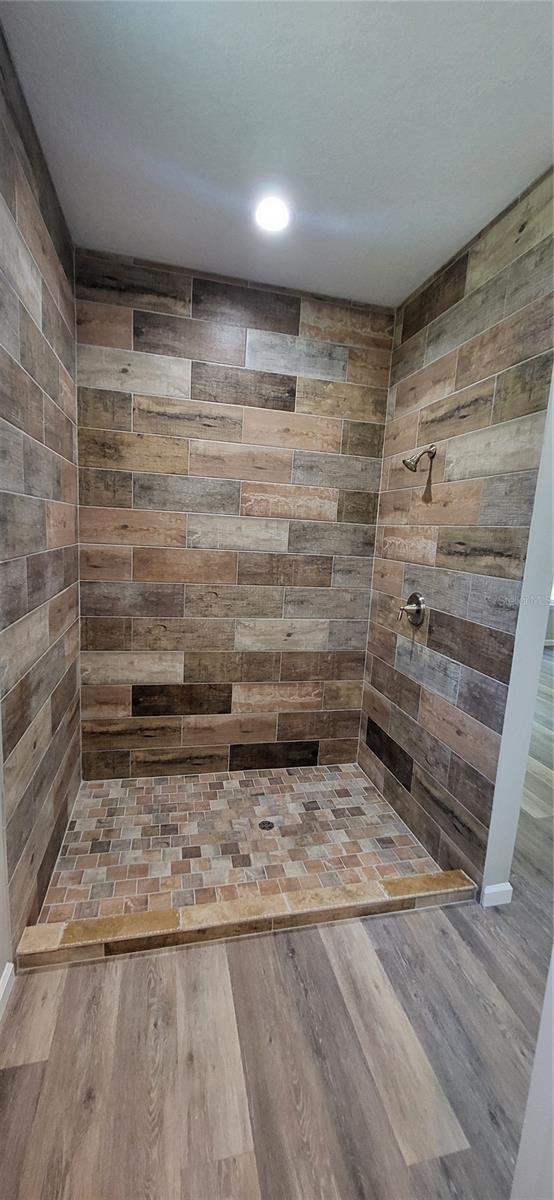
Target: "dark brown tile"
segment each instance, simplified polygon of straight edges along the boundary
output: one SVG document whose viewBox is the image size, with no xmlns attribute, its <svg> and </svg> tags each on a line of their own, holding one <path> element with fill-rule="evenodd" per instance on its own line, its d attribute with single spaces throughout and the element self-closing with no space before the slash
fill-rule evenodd
<svg viewBox="0 0 554 1200">
<path fill-rule="evenodd" d="M 404 342 L 461 299 L 464 294 L 468 257 L 467 252 L 435 276 L 428 285 L 404 306 L 402 328 L 402 341 Z"/>
<path fill-rule="evenodd" d="M 126 778 L 130 776 L 130 751 L 116 750 L 118 751 L 102 751 L 88 752 L 84 754 L 82 760 L 83 778 L 90 780 L 97 779 Z"/>
<path fill-rule="evenodd" d="M 316 765 L 318 758 L 318 741 L 298 741 L 289 743 L 284 742 L 261 744 L 233 745 L 230 748 L 229 770 L 243 770 Z"/>
<path fill-rule="evenodd" d="M 474 768 L 452 753 L 447 783 L 448 790 L 453 795 L 478 819 L 481 824 L 488 827 L 490 820 L 494 791 L 494 784 L 483 776 Z"/>
<path fill-rule="evenodd" d="M 483 867 L 486 849 L 487 831 L 472 814 L 429 774 L 415 763 L 411 790 L 414 798 L 444 832 L 450 841 L 459 848 L 480 871 Z"/>
<path fill-rule="evenodd" d="M 346 651 L 333 651 L 311 652 L 307 651 L 291 652 L 283 652 L 281 663 L 281 681 L 288 681 L 361 679 L 363 675 L 365 656 L 365 651 L 344 650 Z"/>
<path fill-rule="evenodd" d="M 370 749 L 392 773 L 406 789 L 410 789 L 414 764 L 412 759 L 408 753 L 375 723 L 372 719 L 368 717 L 365 732 L 365 742 Z"/>
<path fill-rule="evenodd" d="M 81 587 L 81 611 L 84 616 L 170 616 L 178 617 L 183 615 L 183 586 L 179 584 L 166 584 L 122 582 L 82 582 Z"/>
<path fill-rule="evenodd" d="M 130 617 L 86 617 L 81 615 L 81 650 L 86 651 L 130 651 L 132 647 L 132 622 Z"/>
<path fill-rule="evenodd" d="M 192 316 L 209 321 L 292 334 L 299 334 L 300 298 L 293 295 L 224 283 L 195 277 L 193 281 L 192 306 Z"/>
<path fill-rule="evenodd" d="M 432 610 L 430 614 L 427 644 L 429 648 L 507 684 L 510 674 L 514 640 L 510 634 L 437 611 Z"/>
<path fill-rule="evenodd" d="M 182 685 L 134 685 L 132 691 L 132 715 L 137 716 L 198 715 L 205 713 L 227 713 L 231 712 L 232 688 L 231 684 L 184 684 Z"/>
<path fill-rule="evenodd" d="M 432 857 L 436 858 L 438 854 L 441 834 L 438 826 L 432 818 L 414 799 L 410 793 L 389 770 L 385 769 L 383 787 L 383 794 L 388 802 L 422 844 Z"/>
<path fill-rule="evenodd" d="M 190 315 L 191 278 L 189 272 L 125 258 L 78 249 L 76 253 L 76 293 L 79 298 L 120 305 L 188 316 Z"/>
<path fill-rule="evenodd" d="M 296 376 L 243 369 L 209 363 L 192 362 L 191 396 L 193 400 L 258 407 L 286 411 L 294 411 L 296 391 Z"/>
<path fill-rule="evenodd" d="M 417 717 L 420 697 L 420 686 L 411 679 L 397 671 L 379 658 L 375 657 L 372 663 L 370 682 L 375 689 L 413 717 Z"/>
<path fill-rule="evenodd" d="M 162 775 L 209 773 L 228 770 L 228 747 L 201 746 L 196 748 L 187 748 L 139 750 L 131 752 L 131 777 Z"/>
<path fill-rule="evenodd" d="M 279 652 L 257 652 L 253 651 L 218 653 L 208 651 L 201 653 L 184 653 L 184 683 L 268 682 L 277 682 L 280 678 L 280 665 L 281 657 Z"/>
</svg>

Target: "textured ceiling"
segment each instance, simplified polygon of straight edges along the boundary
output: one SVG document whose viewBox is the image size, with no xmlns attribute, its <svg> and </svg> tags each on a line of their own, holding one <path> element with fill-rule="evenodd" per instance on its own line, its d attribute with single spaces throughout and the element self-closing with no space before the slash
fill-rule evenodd
<svg viewBox="0 0 554 1200">
<path fill-rule="evenodd" d="M 28 2 L 0 3 L 0 15 L 73 236 L 79 244 L 289 286 L 387 304 L 400 301 L 547 167 L 551 154 L 552 39 L 549 2 L 384 3 L 253 2 Z M 260 195 L 277 188 L 289 198 L 295 218 L 287 233 L 270 237 L 254 227 L 251 213 Z"/>
</svg>

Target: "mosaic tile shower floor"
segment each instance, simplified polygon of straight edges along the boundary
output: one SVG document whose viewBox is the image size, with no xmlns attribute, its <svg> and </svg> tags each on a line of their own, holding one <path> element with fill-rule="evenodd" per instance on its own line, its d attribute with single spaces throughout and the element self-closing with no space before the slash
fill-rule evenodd
<svg viewBox="0 0 554 1200">
<path fill-rule="evenodd" d="M 343 884 L 436 873 L 439 867 L 357 765 L 224 772 L 208 775 L 83 782 L 39 918 L 39 924 L 158 910 L 256 896 L 269 896 Z M 261 821 L 271 821 L 273 829 L 260 829 Z"/>
</svg>

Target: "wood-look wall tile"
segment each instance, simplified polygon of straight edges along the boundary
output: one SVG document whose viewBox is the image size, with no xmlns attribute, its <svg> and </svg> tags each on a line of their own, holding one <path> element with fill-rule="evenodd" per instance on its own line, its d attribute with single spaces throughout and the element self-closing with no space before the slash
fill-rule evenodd
<svg viewBox="0 0 554 1200">
<path fill-rule="evenodd" d="M 354 710 L 285 712 L 278 715 L 277 736 L 278 741 L 293 741 L 307 739 L 358 738 L 360 722 L 360 708 Z"/>
<path fill-rule="evenodd" d="M 494 423 L 509 420 L 535 412 L 544 410 L 547 406 L 552 375 L 552 364 L 553 356 L 550 352 L 516 365 L 499 375 L 496 384 L 492 419 Z"/>
<path fill-rule="evenodd" d="M 38 600 L 34 604 L 31 598 L 28 599 L 26 564 L 25 558 L 20 558 L 6 561 L 0 564 L 0 630 L 10 625 L 21 617 L 27 612 L 27 607 L 32 608 L 43 601 Z M 31 588 L 31 595 L 34 599 L 34 582 Z"/>
<path fill-rule="evenodd" d="M 226 283 L 195 277 L 193 281 L 192 316 L 208 321 L 290 334 L 299 334 L 300 298 L 289 294 Z"/>
<path fill-rule="evenodd" d="M 454 350 L 399 382 L 396 391 L 396 417 L 415 409 L 418 410 L 435 401 L 442 399 L 457 388 L 464 387 L 464 382 L 457 380 L 456 371 L 458 352 Z M 481 371 L 479 378 L 492 373 L 488 371 Z M 467 383 L 473 382 L 468 379 Z"/>
<path fill-rule="evenodd" d="M 371 346 L 375 335 L 392 339 L 394 315 L 363 306 L 353 306 L 347 303 L 323 300 L 310 296 L 303 296 L 301 304 L 300 327 L 300 334 L 333 342 L 343 343 L 352 346 Z"/>
<path fill-rule="evenodd" d="M 61 487 L 70 481 L 64 478 L 63 460 L 47 447 L 29 438 L 25 438 L 22 444 L 24 468 L 24 488 L 27 494 L 48 499 L 62 500 L 66 493 Z"/>
<path fill-rule="evenodd" d="M 288 548 L 292 553 L 315 553 L 331 555 L 340 554 L 358 557 L 370 557 L 373 552 L 375 538 L 373 526 L 350 524 L 343 524 L 291 521 Z"/>
<path fill-rule="evenodd" d="M 449 657 L 415 641 L 407 637 L 399 636 L 397 640 L 395 664 L 396 669 L 430 691 L 435 692 L 452 703 L 456 703 L 460 673 L 460 666 Z M 398 701 L 400 707 L 405 707 Z"/>
<path fill-rule="evenodd" d="M 365 741 L 368 747 L 406 789 L 410 789 L 413 770 L 413 760 L 410 755 L 369 717 L 366 718 Z"/>
<path fill-rule="evenodd" d="M 241 515 L 252 516 L 292 518 L 319 520 L 335 520 L 337 516 L 338 492 L 329 488 L 282 485 L 271 483 L 256 483 L 242 482 L 241 487 Z"/>
<path fill-rule="evenodd" d="M 389 726 L 391 705 L 389 700 L 379 691 L 371 685 L 364 681 L 362 699 L 362 713 L 369 718 L 381 729 L 386 733 Z M 362 733 L 365 727 L 365 723 L 362 718 Z"/>
<path fill-rule="evenodd" d="M 296 411 L 315 415 L 349 419 L 355 422 L 384 422 L 386 410 L 386 384 L 381 387 L 370 387 L 358 384 L 336 382 L 323 379 L 298 377 L 296 400 Z"/>
<path fill-rule="evenodd" d="M 80 386 L 87 387 L 167 396 L 179 399 L 190 398 L 191 365 L 189 359 L 108 348 L 82 345 L 77 349 L 78 381 Z"/>
<path fill-rule="evenodd" d="M 319 754 L 318 761 L 319 765 L 328 765 L 340 763 L 348 763 L 357 761 L 358 746 L 358 737 L 352 738 L 322 739 L 319 744 Z"/>
<path fill-rule="evenodd" d="M 81 505 L 103 506 L 103 509 L 114 507 L 130 508 L 132 504 L 132 474 L 128 472 L 90 469 L 81 467 L 79 471 L 79 499 Z"/>
<path fill-rule="evenodd" d="M 289 523 L 283 520 L 245 517 L 227 517 L 204 515 L 193 515 L 188 518 L 188 544 L 192 547 L 283 552 L 287 550 L 289 535 Z M 312 522 L 309 527 L 314 527 Z"/>
<path fill-rule="evenodd" d="M 187 651 L 230 651 L 234 650 L 235 622 L 231 619 L 212 620 L 188 618 L 159 620 L 151 618 L 134 618 L 133 623 L 133 650 L 162 651 L 180 650 Z"/>
<path fill-rule="evenodd" d="M 80 545 L 80 579 L 91 581 L 132 580 L 132 549 L 125 547 L 99 546 Z"/>
<path fill-rule="evenodd" d="M 74 544 L 78 541 L 77 516 L 77 510 L 74 505 L 50 501 L 46 501 L 45 506 L 47 545 L 48 549 L 67 546 Z"/>
<path fill-rule="evenodd" d="M 477 289 L 471 292 L 431 324 L 427 332 L 427 341 L 425 357 L 426 362 L 433 361 L 449 352 L 496 323 L 503 318 L 508 277 L 506 272 L 502 272 Z"/>
<path fill-rule="evenodd" d="M 426 327 L 418 332 L 395 347 L 392 354 L 389 386 L 393 387 L 397 383 L 423 366 L 426 341 Z"/>
<path fill-rule="evenodd" d="M 414 483 L 414 473 L 407 470 L 404 464 L 404 453 L 384 460 L 381 483 L 381 490 L 396 489 L 400 490 L 412 487 Z M 444 468 L 448 441 L 437 444 L 436 454 L 432 460 L 425 459 L 418 467 L 415 478 L 427 484 L 430 489 L 436 484 L 444 481 Z"/>
<path fill-rule="evenodd" d="M 330 619 L 329 623 L 328 646 L 329 650 L 361 650 L 365 648 L 367 636 L 367 618 L 358 620 L 348 619 Z"/>
<path fill-rule="evenodd" d="M 461 388 L 487 376 L 503 371 L 525 359 L 541 354 L 551 348 L 552 336 L 552 300 L 550 296 L 538 300 L 468 342 L 460 349 L 456 377 L 456 387 Z"/>
<path fill-rule="evenodd" d="M 306 709 L 310 710 L 321 709 L 323 697 L 323 684 L 314 681 L 306 682 L 260 683 L 237 683 L 233 685 L 232 712 L 295 712 Z"/>
<path fill-rule="evenodd" d="M 467 253 L 462 255 L 435 276 L 427 286 L 422 289 L 404 305 L 402 328 L 402 340 L 406 341 L 462 299 L 464 294 L 468 257 Z"/>
<path fill-rule="evenodd" d="M 129 717 L 117 719 L 111 718 L 107 720 L 82 720 L 82 741 L 83 753 L 107 749 L 131 749 L 149 746 L 177 746 L 181 744 L 181 719 L 177 717 L 152 718 L 138 717 Z"/>
<path fill-rule="evenodd" d="M 459 689 L 456 703 L 459 708 L 498 733 L 502 732 L 508 689 L 506 685 L 480 672 L 463 667 L 461 671 Z"/>
<path fill-rule="evenodd" d="M 277 715 L 273 713 L 257 713 L 255 714 L 217 714 L 185 716 L 182 720 L 182 744 L 186 746 L 212 745 L 217 744 L 222 745 L 236 742 L 245 744 L 275 742 L 277 734 Z"/>
<path fill-rule="evenodd" d="M 339 522 L 346 523 L 355 522 L 375 525 L 377 517 L 377 505 L 378 495 L 374 492 L 348 491 L 340 491 L 337 517 Z"/>
<path fill-rule="evenodd" d="M 491 781 L 495 779 L 500 743 L 500 736 L 435 694 L 422 691 L 419 714 L 419 719 L 423 727 L 451 748 L 461 757 Z"/>
<path fill-rule="evenodd" d="M 60 406 L 67 416 L 76 424 L 78 415 L 77 393 L 78 389 L 75 381 L 65 369 L 62 363 L 59 363 L 59 379 L 58 402 Z"/>
<path fill-rule="evenodd" d="M 370 613 L 372 622 L 392 632 L 399 632 L 398 614 L 402 601 L 400 597 L 373 590 L 371 596 L 371 604 Z M 410 626 L 410 636 L 412 640 L 425 643 L 427 635 L 427 625 L 428 617 L 426 617 L 421 625 L 416 627 Z M 394 665 L 395 651 L 395 643 L 394 643 L 391 657 L 379 653 L 378 649 L 374 649 L 373 653 Z"/>
<path fill-rule="evenodd" d="M 58 398 L 59 382 L 58 359 L 39 328 L 29 315 L 25 308 L 21 305 L 20 312 L 20 360 L 22 365 L 37 384 L 54 400 Z"/>
<path fill-rule="evenodd" d="M 414 410 L 397 417 L 387 423 L 385 430 L 384 445 L 383 452 L 386 457 L 391 455 L 413 450 L 417 443 L 418 411 Z"/>
<path fill-rule="evenodd" d="M 83 427 L 123 430 L 131 430 L 132 418 L 132 397 L 130 393 L 117 392 L 88 387 L 79 387 L 78 392 L 78 424 Z"/>
<path fill-rule="evenodd" d="M 0 695 L 5 695 L 49 647 L 48 611 L 46 604 L 23 617 L 0 634 Z"/>
<path fill-rule="evenodd" d="M 289 483 L 291 478 L 292 464 L 292 450 L 234 444 L 216 441 L 191 441 L 190 474 L 205 477 L 214 477 L 229 478 L 236 480 L 255 480 L 279 483 Z"/>
<path fill-rule="evenodd" d="M 419 412 L 419 421 L 417 439 L 417 445 L 428 444 L 486 427 L 491 420 L 495 382 L 493 378 L 466 388 L 428 406 Z"/>
<path fill-rule="evenodd" d="M 505 579 L 491 578 L 484 576 L 474 575 L 468 578 L 470 585 L 467 608 L 467 617 L 476 622 L 511 633 L 515 632 L 519 610 L 522 582 Z"/>
<path fill-rule="evenodd" d="M 51 738 L 51 720 L 50 703 L 46 702 L 32 721 L 8 758 L 4 762 L 3 787 L 4 815 L 6 823 L 9 821 L 49 746 Z"/>
<path fill-rule="evenodd" d="M 156 355 L 213 361 L 238 366 L 245 366 L 245 330 L 237 326 L 219 324 L 150 312 L 133 310 L 133 342 L 134 350 Z"/>
<path fill-rule="evenodd" d="M 229 405 L 159 397 L 135 395 L 133 399 L 133 430 L 137 432 L 186 438 L 222 439 L 240 442 L 242 433 L 242 409 Z"/>
<path fill-rule="evenodd" d="M 430 565 L 434 563 L 437 543 L 437 536 L 440 532 L 437 527 L 431 525 L 418 527 L 405 524 L 397 526 L 385 525 L 377 529 L 376 552 L 380 558 L 389 558 L 410 563 L 418 563 Z"/>
<path fill-rule="evenodd" d="M 270 743 L 263 745 L 248 745 L 232 744 L 230 748 L 229 769 L 232 771 L 241 770 L 304 766 L 316 766 L 318 759 L 318 741 L 300 741 L 289 743 L 284 742 Z"/>
<path fill-rule="evenodd" d="M 293 374 L 331 380 L 346 381 L 348 351 L 346 347 L 312 338 L 254 330 L 248 330 L 247 337 L 245 366 L 257 370 Z M 374 380 L 361 380 L 370 383 Z M 379 382 L 382 387 L 387 383 Z"/>
<path fill-rule="evenodd" d="M 47 546 L 46 516 L 45 503 L 41 500 L 16 494 L 2 493 L 0 497 L 0 560 L 19 557 L 44 550 Z"/>
<path fill-rule="evenodd" d="M 486 830 L 465 807 L 431 776 L 416 764 L 412 784 L 412 793 L 416 801 L 428 814 L 454 845 L 466 855 L 479 871 L 483 869 L 487 836 Z"/>
<path fill-rule="evenodd" d="M 170 775 L 209 773 L 228 770 L 229 750 L 227 746 L 215 747 L 169 749 L 131 751 L 131 777 Z"/>
<path fill-rule="evenodd" d="M 136 548 L 133 552 L 133 577 L 135 581 L 151 582 L 181 582 L 201 584 L 232 584 L 236 583 L 237 567 L 237 556 L 235 552 L 170 548 L 158 549 L 149 547 L 144 549 Z"/>
<path fill-rule="evenodd" d="M 456 616 L 466 617 L 472 580 L 458 572 L 416 565 L 407 564 L 404 569 L 404 583 L 402 594 L 406 599 L 412 591 L 419 591 L 424 594 L 427 605 L 433 609 L 438 609 Z"/>
<path fill-rule="evenodd" d="M 417 721 L 401 710 L 396 705 L 391 704 L 389 731 L 392 738 L 413 758 L 414 762 L 419 764 L 441 783 L 446 786 L 450 761 L 450 751 L 444 741 L 423 726 L 419 717 Z"/>
<path fill-rule="evenodd" d="M 83 720 L 97 721 L 116 720 L 130 716 L 131 712 L 131 685 L 84 685 L 81 690 L 81 714 Z"/>
<path fill-rule="evenodd" d="M 0 416 L 39 441 L 43 440 L 43 396 L 40 388 L 3 347 L 0 347 Z"/>
<path fill-rule="evenodd" d="M 297 484 L 338 488 L 351 491 L 377 491 L 379 486 L 380 468 L 380 460 L 337 454 L 314 453 L 309 451 L 295 450 L 293 460 L 292 481 Z"/>
<path fill-rule="evenodd" d="M 56 732 L 71 704 L 77 700 L 79 689 L 78 656 L 71 662 L 64 675 L 52 692 L 51 701 L 52 733 Z"/>
<path fill-rule="evenodd" d="M 17 360 L 19 357 L 19 301 L 17 295 L 9 285 L 3 273 L 0 270 L 0 344 L 7 353 Z M 0 147 L 0 162 L 2 159 L 2 151 Z"/>
<path fill-rule="evenodd" d="M 331 585 L 333 558 L 329 556 L 260 553 L 252 552 L 241 552 L 238 556 L 238 571 L 237 582 L 241 584 L 278 585 L 326 587 Z"/>
<path fill-rule="evenodd" d="M 240 502 L 240 484 L 238 480 L 225 480 L 191 477 L 178 474 L 135 474 L 133 478 L 133 506 L 137 509 L 148 510 L 152 509 L 178 511 L 193 513 L 199 512 L 203 513 L 238 514 Z M 193 520 L 189 520 L 189 539 Z"/>
<path fill-rule="evenodd" d="M 449 441 L 446 455 L 445 478 L 449 480 L 495 475 L 500 472 L 533 470 L 538 467 L 542 446 L 545 416 L 541 411 L 511 421 L 506 421 Z"/>
<path fill-rule="evenodd" d="M 395 660 L 396 642 L 396 634 L 390 629 L 383 625 L 374 617 L 373 602 L 372 600 L 371 613 L 371 619 L 368 626 L 367 641 L 367 649 L 368 653 L 377 655 L 380 658 L 393 665 Z"/>
<path fill-rule="evenodd" d="M 360 456 L 380 459 L 382 452 L 385 426 L 368 422 L 346 420 L 343 424 L 343 433 L 341 445 L 341 453 L 345 455 Z"/>
<path fill-rule="evenodd" d="M 286 587 L 284 598 L 284 616 L 288 618 L 328 618 L 357 620 L 367 618 L 369 610 L 369 595 L 359 589 L 319 588 Z"/>
<path fill-rule="evenodd" d="M 496 274 L 509 263 L 540 242 L 552 231 L 552 173 L 548 172 L 545 178 L 504 215 L 478 237 L 470 249 L 466 286 L 466 291 L 471 291 Z"/>
<path fill-rule="evenodd" d="M 244 411 L 243 430 L 243 441 L 247 443 L 268 446 L 275 446 L 324 452 L 339 452 L 341 443 L 342 429 L 340 421 L 325 417 L 316 417 L 299 413 L 284 414 L 274 410 L 264 410 L 251 408 Z M 305 482 L 303 479 L 294 482 Z"/>
<path fill-rule="evenodd" d="M 374 558 L 373 563 L 373 570 L 371 582 L 372 588 L 378 591 L 384 592 L 392 596 L 401 596 L 403 589 L 404 569 L 404 565 L 395 561 L 378 558 Z"/>
<path fill-rule="evenodd" d="M 334 556 L 333 563 L 331 586 L 339 588 L 359 588 L 369 591 L 371 580 L 371 564 L 370 560 L 347 556 Z"/>
<path fill-rule="evenodd" d="M 287 680 L 361 680 L 363 676 L 365 653 L 361 651 L 284 651 L 282 655 L 281 668 L 281 680 Z"/>
<path fill-rule="evenodd" d="M 188 469 L 188 441 L 177 438 L 151 435 L 141 433 L 99 430 L 95 429 L 79 429 L 79 464 L 86 467 L 141 472 L 160 472 L 164 474 L 186 474 Z"/>
<path fill-rule="evenodd" d="M 31 668 L 5 696 L 1 706 L 2 722 L 2 745 L 4 759 L 7 759 L 35 717 L 64 675 L 69 664 L 64 639 L 60 638 Z"/>
<path fill-rule="evenodd" d="M 510 314 L 552 291 L 553 238 L 551 234 L 538 245 L 515 260 L 507 270 L 507 284 L 504 316 Z"/>
<path fill-rule="evenodd" d="M 0 490 L 7 492 L 15 492 L 20 493 L 25 492 L 23 450 L 24 436 L 20 430 L 16 429 L 10 424 L 0 419 Z"/>
<path fill-rule="evenodd" d="M 130 751 L 117 751 L 87 752 L 82 758 L 83 779 L 88 780 L 121 778 L 130 778 Z"/>
<path fill-rule="evenodd" d="M 501 681 L 508 682 L 510 673 L 513 650 L 513 638 L 511 634 L 438 611 L 431 611 L 430 615 L 427 643 L 429 648 L 467 666 L 480 671 Z"/>
<path fill-rule="evenodd" d="M 135 653 L 110 651 L 104 652 L 87 652 L 81 652 L 81 680 L 84 685 L 136 684 L 153 686 L 153 690 L 171 685 L 178 685 L 183 677 L 183 654 L 176 652 Z"/>
<path fill-rule="evenodd" d="M 283 615 L 283 588 L 272 586 L 228 585 L 212 584 L 208 586 L 188 584 L 185 590 L 185 615 L 209 618 L 256 617 L 279 617 Z"/>
<path fill-rule="evenodd" d="M 189 272 L 164 267 L 107 254 L 98 254 L 82 249 L 76 249 L 76 293 L 78 298 L 187 316 L 190 312 L 192 279 Z"/>
<path fill-rule="evenodd" d="M 2 258 L 3 268 L 9 283 L 32 316 L 40 321 L 42 299 L 41 276 L 35 261 L 15 222 L 3 197 L 0 197 L 0 244 L 2 248 Z"/>
<path fill-rule="evenodd" d="M 132 649 L 132 618 L 105 617 L 88 618 L 81 615 L 80 623 L 81 635 L 81 650 L 99 651 L 104 650 L 115 650 L 119 651 Z"/>
<path fill-rule="evenodd" d="M 366 386 L 382 388 L 388 385 L 391 360 L 391 343 L 389 339 L 384 339 L 379 336 L 374 336 L 372 346 L 365 348 L 350 348 L 348 352 L 347 381 L 353 383 Z"/>
<path fill-rule="evenodd" d="M 73 626 L 79 619 L 79 590 L 77 585 L 72 585 L 64 591 L 53 597 L 48 603 L 48 613 L 49 637 L 51 642 L 59 637 L 61 633 Z"/>
<path fill-rule="evenodd" d="M 245 682 L 263 682 L 278 681 L 280 677 L 281 657 L 279 652 L 270 653 L 253 651 L 218 653 L 211 651 L 205 651 L 201 653 L 184 653 L 184 681 L 192 683 Z"/>
<path fill-rule="evenodd" d="M 132 687 L 132 712 L 134 716 L 196 715 L 214 713 L 231 713 L 232 686 L 227 684 L 181 684 L 156 686 L 140 684 Z"/>
<path fill-rule="evenodd" d="M 325 682 L 324 687 L 323 708 L 336 710 L 345 709 L 355 710 L 361 708 L 362 680 L 332 680 Z M 328 736 L 352 736 L 349 734 L 332 734 Z"/>
<path fill-rule="evenodd" d="M 44 401 L 44 441 L 51 449 L 71 462 L 75 461 L 76 456 L 75 452 L 76 448 L 75 429 L 73 422 L 62 412 L 58 405 L 45 396 Z"/>
<path fill-rule="evenodd" d="M 125 616 L 183 616 L 183 584 L 125 582 L 125 584 L 84 582 L 81 586 L 81 610 L 84 616 L 120 615 Z"/>
<path fill-rule="evenodd" d="M 523 575 L 528 537 L 528 529 L 492 528 L 473 529 L 460 527 L 456 528 L 439 529 L 437 542 L 436 565 L 442 567 L 462 571 L 511 579 L 521 579 Z"/>
<path fill-rule="evenodd" d="M 485 827 L 489 825 L 494 793 L 494 784 L 471 766 L 452 752 L 447 787 L 451 794 L 459 798 L 465 809 L 469 810 Z"/>
<path fill-rule="evenodd" d="M 91 345 L 127 349 L 132 349 L 133 343 L 133 310 L 129 308 L 83 300 L 78 300 L 76 307 L 76 330 L 78 342 Z"/>
<path fill-rule="evenodd" d="M 243 369 L 229 366 L 198 362 L 192 362 L 191 397 L 195 401 L 222 403 L 290 411 L 295 409 L 296 381 L 295 376 Z"/>
<path fill-rule="evenodd" d="M 90 506 L 82 508 L 80 514 L 80 534 L 82 541 L 93 543 L 105 543 L 139 546 L 144 545 L 151 547 L 157 546 L 177 548 L 186 546 L 187 518 L 183 513 L 164 513 L 135 510 L 118 506 L 115 511 Z"/>
<path fill-rule="evenodd" d="M 327 644 L 329 622 L 322 619 L 288 619 L 284 620 L 270 619 L 242 618 L 236 621 L 235 650 L 326 650 Z"/>
<path fill-rule="evenodd" d="M 420 697 L 420 687 L 416 682 L 376 657 L 373 659 L 370 679 L 372 687 L 403 710 L 413 717 L 417 717 Z"/>
<path fill-rule="evenodd" d="M 479 521 L 479 525 L 506 526 L 530 526 L 536 488 L 537 472 L 532 470 L 508 475 L 495 475 L 483 480 Z"/>
</svg>

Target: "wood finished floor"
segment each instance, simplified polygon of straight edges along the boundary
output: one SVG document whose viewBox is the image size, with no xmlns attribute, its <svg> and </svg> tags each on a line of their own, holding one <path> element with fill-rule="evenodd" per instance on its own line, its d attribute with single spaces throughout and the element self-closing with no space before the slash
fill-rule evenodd
<svg viewBox="0 0 554 1200">
<path fill-rule="evenodd" d="M 552 937 L 552 834 L 548 814 L 531 815 L 528 804 L 522 813 L 514 873 L 513 904 L 495 911 L 468 905 L 367 919 L 34 974 L 17 979 L 0 1040 L 0 1129 L 2 1196 L 9 1200 L 508 1200 L 525 1104 Z"/>
</svg>

